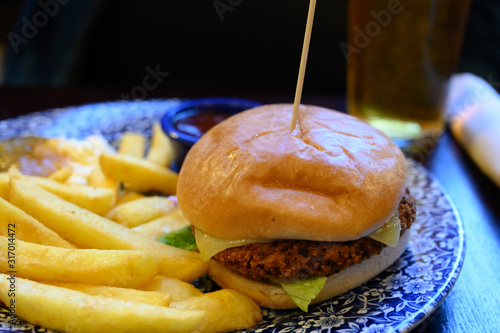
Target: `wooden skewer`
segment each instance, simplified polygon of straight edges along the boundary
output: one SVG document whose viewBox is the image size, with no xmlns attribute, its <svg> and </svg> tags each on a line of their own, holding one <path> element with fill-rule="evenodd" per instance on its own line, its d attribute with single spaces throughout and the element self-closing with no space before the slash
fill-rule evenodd
<svg viewBox="0 0 500 333">
<path fill-rule="evenodd" d="M 316 4 L 316 0 L 310 0 L 310 3 L 307 21 L 305 34 L 300 65 L 298 78 L 295 95 L 293 112 L 291 126 L 291 132 L 296 128 L 297 119 L 301 98 L 306 67 L 311 35 L 313 23 Z"/>
</svg>

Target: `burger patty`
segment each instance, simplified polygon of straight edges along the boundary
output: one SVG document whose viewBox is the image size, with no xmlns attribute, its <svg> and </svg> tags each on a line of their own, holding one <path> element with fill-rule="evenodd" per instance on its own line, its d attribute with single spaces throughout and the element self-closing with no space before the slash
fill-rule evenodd
<svg viewBox="0 0 500 333">
<path fill-rule="evenodd" d="M 327 276 L 338 272 L 352 265 L 360 262 L 374 255 L 379 254 L 386 245 L 370 238 L 365 237 L 357 240 L 345 242 L 320 242 L 300 240 L 286 240 L 269 243 L 256 243 L 234 248 L 227 249 L 217 254 L 212 258 L 232 271 L 250 279 L 265 282 L 276 280 L 289 280 L 293 278 L 307 279 L 313 276 Z M 411 225 L 415 219 L 415 201 L 407 190 L 399 205 L 398 209 L 401 226 L 401 236 Z"/>
</svg>

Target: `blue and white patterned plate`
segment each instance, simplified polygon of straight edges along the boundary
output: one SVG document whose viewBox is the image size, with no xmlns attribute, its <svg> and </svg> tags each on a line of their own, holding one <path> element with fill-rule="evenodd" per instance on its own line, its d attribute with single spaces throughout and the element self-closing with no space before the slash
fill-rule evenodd
<svg viewBox="0 0 500 333">
<path fill-rule="evenodd" d="M 461 270 L 465 254 L 465 242 L 463 226 L 456 210 L 448 197 L 437 182 L 421 165 L 409 160 L 408 187 L 418 203 L 416 221 L 411 228 L 411 239 L 407 249 L 399 260 L 385 271 L 365 284 L 347 293 L 312 307 L 309 312 L 277 310 L 264 310 L 264 319 L 249 331 L 278 333 L 291 332 L 340 332 L 347 333 L 406 332 L 415 327 L 437 308 L 452 288 Z M 0 122 L 0 140 L 21 136 L 35 136 L 81 138 L 94 134 L 100 134 L 115 144 L 125 131 L 135 131 L 150 136 L 152 123 L 159 121 L 168 108 L 177 104 L 179 100 L 156 100 L 132 102 L 110 102 L 42 112 Z M 3 306 L 0 310 L 0 331 L 25 332 L 47 332 L 51 331 L 23 322 L 14 327 L 7 323 L 8 311 Z"/>
</svg>

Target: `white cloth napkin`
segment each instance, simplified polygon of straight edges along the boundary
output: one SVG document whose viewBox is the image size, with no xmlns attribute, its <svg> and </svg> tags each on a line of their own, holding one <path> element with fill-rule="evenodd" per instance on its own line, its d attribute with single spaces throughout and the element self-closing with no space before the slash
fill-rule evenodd
<svg viewBox="0 0 500 333">
<path fill-rule="evenodd" d="M 492 86 L 500 86 L 500 82 L 487 82 L 481 78 L 471 73 L 455 74 L 451 79 L 447 104 L 447 114 L 453 135 L 466 151 L 479 168 L 500 187 L 500 96 Z"/>
</svg>

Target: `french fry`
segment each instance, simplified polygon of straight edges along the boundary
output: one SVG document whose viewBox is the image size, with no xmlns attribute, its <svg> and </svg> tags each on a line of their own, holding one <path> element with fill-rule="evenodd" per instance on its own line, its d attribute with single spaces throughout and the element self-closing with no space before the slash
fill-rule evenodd
<svg viewBox="0 0 500 333">
<path fill-rule="evenodd" d="M 165 134 L 162 129 L 160 124 L 156 123 L 153 127 L 153 135 L 151 141 L 151 146 L 146 159 L 148 162 L 156 164 L 163 167 L 168 167 L 173 159 L 174 154 L 174 150 L 172 145 L 169 139 Z"/>
<path fill-rule="evenodd" d="M 116 206 L 129 202 L 146 197 L 142 194 L 137 192 L 131 191 L 123 191 L 123 193 L 122 194 L 118 196 L 116 203 L 115 201 L 115 206 Z"/>
<path fill-rule="evenodd" d="M 204 294 L 192 285 L 188 283 L 175 278 L 158 275 L 153 280 L 139 288 L 140 290 L 156 292 L 165 293 L 171 296 L 172 301 L 182 301 L 190 298 L 200 296 Z"/>
<path fill-rule="evenodd" d="M 141 159 L 119 154 L 102 154 L 100 157 L 100 165 L 105 175 L 117 181 L 126 183 L 130 188 L 141 192 L 145 192 L 153 190 L 162 192 L 168 194 L 175 194 L 178 180 L 178 174 L 168 169 L 146 161 Z"/>
<path fill-rule="evenodd" d="M 67 185 L 71 185 L 88 186 L 89 182 L 88 179 L 90 175 L 90 170 L 86 170 L 84 173 L 82 169 L 73 172 L 72 174 L 65 183 Z M 90 167 L 87 169 L 92 169 Z"/>
<path fill-rule="evenodd" d="M 160 307 L 142 303 L 123 301 L 106 297 L 92 296 L 73 290 L 44 284 L 0 274 L 0 298 L 8 307 L 12 299 L 8 296 L 12 285 L 15 290 L 15 309 L 18 316 L 30 322 L 46 328 L 59 331 L 74 332 L 99 333 L 103 332 L 112 333 L 124 332 L 153 333 L 178 333 L 199 332 L 206 321 L 204 311 L 183 310 L 166 307 Z"/>
<path fill-rule="evenodd" d="M 224 332 L 251 327 L 259 322 L 262 318 L 262 311 L 250 298 L 236 291 L 228 289 L 223 289 L 214 292 L 176 302 L 172 302 L 170 306 L 174 308 L 186 310 L 202 310 L 206 312 L 207 320 L 202 332 Z"/>
<path fill-rule="evenodd" d="M 142 303 L 159 306 L 168 306 L 171 302 L 171 296 L 165 293 L 162 293 L 150 291 L 145 291 L 134 289 L 86 284 L 74 283 L 55 283 L 51 282 L 46 284 L 69 289 L 85 293 L 86 294 L 96 296 L 101 296 L 108 297 L 120 300 Z"/>
<path fill-rule="evenodd" d="M 119 149 L 119 154 L 127 155 L 138 158 L 143 158 L 145 149 L 145 139 L 142 135 L 135 133 L 130 132 L 126 132 L 122 136 Z"/>
<path fill-rule="evenodd" d="M 0 236 L 8 236 L 8 230 L 13 229 L 15 233 L 15 238 L 21 240 L 28 242 L 44 245 L 54 246 L 64 248 L 74 248 L 76 247 L 62 238 L 56 233 L 48 228 L 32 217 L 10 203 L 0 198 Z"/>
<path fill-rule="evenodd" d="M 151 239 L 156 239 L 161 236 L 172 231 L 174 231 L 189 225 L 189 221 L 185 218 L 179 210 L 172 213 L 158 218 L 154 220 L 141 225 L 137 226 L 131 229 Z"/>
<path fill-rule="evenodd" d="M 171 213 L 175 208 L 173 202 L 165 197 L 153 196 L 139 199 L 116 206 L 105 216 L 105 217 L 130 228 L 146 223 L 166 214 Z"/>
<path fill-rule="evenodd" d="M 146 251 L 160 259 L 160 274 L 178 278 L 185 281 L 191 281 L 205 272 L 208 266 L 208 262 L 202 260 L 199 253 L 176 248 L 147 238 L 127 228 L 68 202 L 52 194 L 22 178 L 13 177 L 11 181 L 9 196 L 12 203 L 32 216 L 67 240 L 79 247 L 86 248 L 109 249 L 133 249 Z"/>
<path fill-rule="evenodd" d="M 118 194 L 118 182 L 115 181 L 106 176 L 102 171 L 99 164 L 97 164 L 91 173 L 89 177 L 89 185 L 94 187 L 111 189 L 115 195 L 116 198 Z"/>
<path fill-rule="evenodd" d="M 65 200 L 73 203 L 81 207 L 91 211 L 99 215 L 104 215 L 112 208 L 116 199 L 116 193 L 109 189 L 73 184 L 62 184 L 56 181 L 47 178 L 30 176 L 26 176 L 26 178 L 41 187 Z"/>
<path fill-rule="evenodd" d="M 73 172 L 73 169 L 69 167 L 65 166 L 51 174 L 48 178 L 55 181 L 62 183 L 66 182 L 71 176 Z"/>
<path fill-rule="evenodd" d="M 0 198 L 7 199 L 8 194 L 9 190 L 9 184 L 10 178 L 8 173 L 4 172 L 0 173 Z"/>
<path fill-rule="evenodd" d="M 159 270 L 159 263 L 157 258 L 142 251 L 132 250 L 108 250 L 86 249 L 68 249 L 37 244 L 16 240 L 14 253 L 16 258 L 15 267 L 17 276 L 34 280 L 45 281 L 83 283 L 122 287 L 138 287 L 152 280 Z M 0 273 L 10 272 L 7 251 L 3 251 L 0 255 Z M 0 236 L 0 248 L 7 249 L 10 241 L 4 236 Z"/>
</svg>

